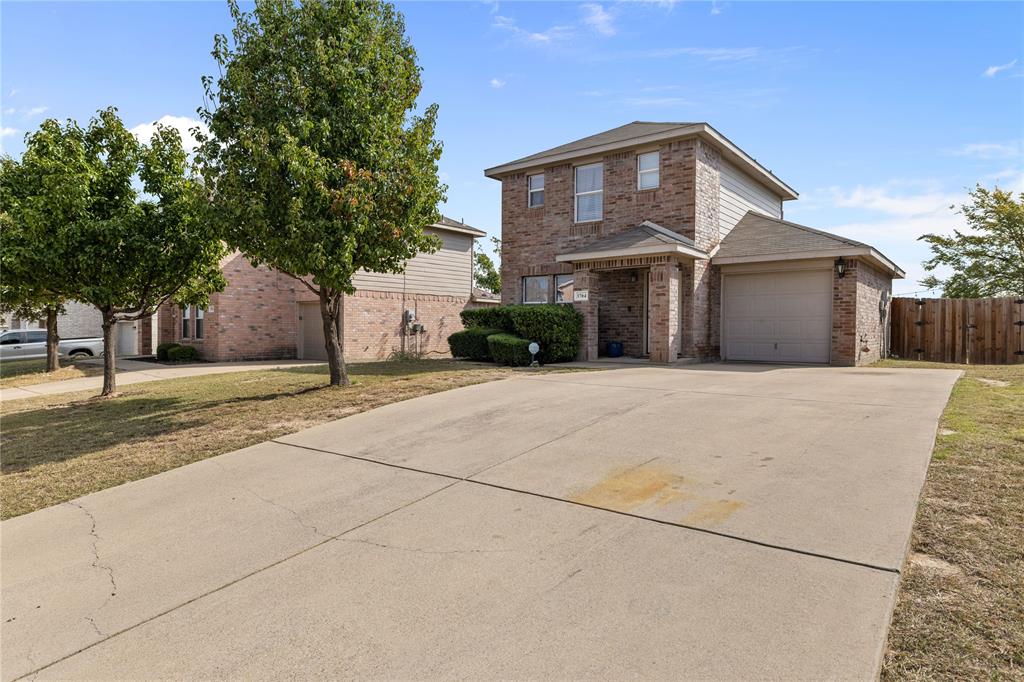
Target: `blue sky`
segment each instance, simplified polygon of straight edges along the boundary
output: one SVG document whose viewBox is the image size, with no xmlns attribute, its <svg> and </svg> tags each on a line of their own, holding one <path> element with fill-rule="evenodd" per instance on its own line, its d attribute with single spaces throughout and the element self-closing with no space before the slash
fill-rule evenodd
<svg viewBox="0 0 1024 682">
<path fill-rule="evenodd" d="M 977 182 L 1024 190 L 1024 3 L 601 2 L 575 3 L 509 2 L 399 3 L 424 70 L 421 104 L 440 103 L 439 136 L 446 146 L 440 169 L 449 189 L 445 213 L 498 235 L 500 228 L 499 184 L 483 177 L 482 169 L 633 120 L 708 121 L 801 193 L 801 199 L 786 204 L 786 218 L 872 243 L 908 270 L 908 279 L 897 283 L 896 293 L 919 291 L 920 262 L 928 253 L 915 239 L 926 231 L 948 231 L 962 222 L 947 208 Z M 16 156 L 23 150 L 22 136 L 46 117 L 86 119 L 99 108 L 115 104 L 130 127 L 170 116 L 186 127 L 202 100 L 201 75 L 215 73 L 209 53 L 213 34 L 231 29 L 223 2 L 4 3 L 0 9 L 0 108 L 3 151 Z"/>
</svg>

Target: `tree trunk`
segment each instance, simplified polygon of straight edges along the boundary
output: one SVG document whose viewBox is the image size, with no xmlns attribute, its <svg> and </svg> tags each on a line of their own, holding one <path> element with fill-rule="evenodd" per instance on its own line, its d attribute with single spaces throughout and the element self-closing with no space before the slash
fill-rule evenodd
<svg viewBox="0 0 1024 682">
<path fill-rule="evenodd" d="M 116 390 L 116 341 L 114 334 L 116 327 L 116 320 L 114 314 L 109 311 L 102 311 L 103 317 L 102 323 L 104 354 L 104 378 L 101 396 L 111 396 L 115 394 Z"/>
<path fill-rule="evenodd" d="M 326 352 L 329 368 L 331 386 L 349 386 L 350 382 L 344 360 L 343 350 L 343 324 L 344 294 L 322 287 L 319 292 L 319 298 Z"/>
<path fill-rule="evenodd" d="M 46 327 L 47 331 L 46 350 L 46 371 L 51 372 L 56 371 L 59 367 L 59 339 L 57 327 L 57 309 L 49 306 L 46 310 Z"/>
</svg>

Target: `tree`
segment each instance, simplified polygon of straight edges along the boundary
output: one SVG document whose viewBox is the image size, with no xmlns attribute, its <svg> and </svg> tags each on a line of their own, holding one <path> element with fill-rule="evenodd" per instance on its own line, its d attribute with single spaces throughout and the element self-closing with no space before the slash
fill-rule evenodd
<svg viewBox="0 0 1024 682">
<path fill-rule="evenodd" d="M 991 191 L 979 185 L 969 193 L 973 202 L 961 206 L 959 211 L 966 219 L 970 232 L 954 231 L 952 236 L 926 234 L 918 239 L 929 243 L 933 256 L 923 263 L 925 270 L 931 272 L 942 266 L 950 268 L 954 273 L 943 280 L 932 274 L 921 281 L 921 285 L 930 288 L 942 288 L 944 297 L 967 298 L 1010 296 L 1024 297 L 1024 193 L 1018 193 L 1016 199 L 1012 192 L 995 188 Z"/>
<path fill-rule="evenodd" d="M 401 272 L 406 261 L 418 253 L 439 249 L 439 242 L 421 229 L 437 220 L 446 188 L 439 183 L 437 168 L 442 146 L 434 139 L 437 105 L 430 105 L 420 117 L 413 114 L 422 83 L 414 49 L 405 36 L 403 18 L 385 2 L 258 0 L 253 13 L 241 12 L 235 0 L 228 2 L 235 24 L 231 39 L 216 35 L 213 55 L 221 70 L 219 78 L 204 77 L 208 104 L 198 111 L 213 135 L 200 148 L 216 211 L 229 243 L 255 264 L 265 264 L 298 280 L 318 297 L 332 385 L 348 385 L 343 346 L 343 296 L 354 291 L 352 276 L 360 269 L 377 272 Z"/>
<path fill-rule="evenodd" d="M 84 207 L 82 139 L 63 135 L 56 121 L 48 121 L 26 140 L 27 146 L 20 163 L 6 156 L 0 159 L 0 270 L 3 274 L 0 290 L 0 310 L 11 313 L 23 319 L 45 319 L 47 332 L 46 372 L 59 369 L 59 340 L 57 321 L 77 274 L 68 239 L 67 225 Z"/>
<path fill-rule="evenodd" d="M 197 176 L 190 173 L 179 133 L 175 129 L 158 125 L 148 146 L 141 143 L 126 129 L 112 107 L 94 117 L 84 135 L 85 153 L 89 165 L 88 202 L 85 213 L 70 226 L 71 241 L 79 275 L 74 297 L 94 305 L 102 315 L 104 347 L 104 382 L 101 395 L 110 396 L 116 392 L 114 330 L 118 322 L 152 316 L 165 301 L 205 306 L 211 293 L 226 286 L 218 263 L 226 250 L 209 215 L 208 193 Z M 79 136 L 77 124 L 69 123 L 67 132 Z M 141 183 L 142 200 L 134 183 Z"/>
<path fill-rule="evenodd" d="M 474 282 L 476 286 L 496 294 L 501 293 L 501 280 L 500 273 L 492 259 L 477 245 L 474 257 Z M 496 237 L 491 237 L 496 255 L 500 256 L 501 241 Z"/>
</svg>

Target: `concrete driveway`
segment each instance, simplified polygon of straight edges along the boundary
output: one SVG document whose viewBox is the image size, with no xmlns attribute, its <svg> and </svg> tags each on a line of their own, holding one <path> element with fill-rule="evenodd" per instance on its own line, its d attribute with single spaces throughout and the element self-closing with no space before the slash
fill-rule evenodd
<svg viewBox="0 0 1024 682">
<path fill-rule="evenodd" d="M 533 376 L 469 387 L 399 403 L 2 522 L 3 680 L 34 673 L 37 678 L 534 678 L 869 679 L 876 675 L 917 501 L 942 409 L 957 371 L 708 365 Z"/>
</svg>

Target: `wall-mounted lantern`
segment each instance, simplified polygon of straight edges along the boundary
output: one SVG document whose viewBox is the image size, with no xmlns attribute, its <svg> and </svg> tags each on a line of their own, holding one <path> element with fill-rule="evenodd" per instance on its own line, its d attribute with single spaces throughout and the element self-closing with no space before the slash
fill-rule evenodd
<svg viewBox="0 0 1024 682">
<path fill-rule="evenodd" d="M 835 262 L 835 269 L 837 277 L 841 279 L 845 276 L 846 270 L 846 263 L 843 257 L 839 257 Z"/>
</svg>

